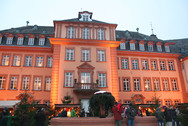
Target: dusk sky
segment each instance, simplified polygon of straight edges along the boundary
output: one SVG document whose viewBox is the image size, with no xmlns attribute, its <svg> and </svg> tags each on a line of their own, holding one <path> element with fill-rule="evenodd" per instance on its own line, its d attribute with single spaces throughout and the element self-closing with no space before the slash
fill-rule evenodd
<svg viewBox="0 0 188 126">
<path fill-rule="evenodd" d="M 49 26 L 53 26 L 53 20 L 61 20 L 74 18 L 78 18 L 78 12 L 83 11 L 88 11 L 93 13 L 92 19 L 103 21 L 105 22 L 118 24 L 117 30 L 123 30 L 136 31 L 137 26 L 141 34 L 151 35 L 151 23 L 152 23 L 154 34 L 160 39 L 166 40 L 173 39 L 177 39 L 188 38 L 188 0 L 91 0 L 30 0 L 1 0 L 0 3 L 1 12 L 0 23 L 0 30 L 19 27 L 26 26 L 26 21 L 30 21 L 29 25 Z"/>
</svg>

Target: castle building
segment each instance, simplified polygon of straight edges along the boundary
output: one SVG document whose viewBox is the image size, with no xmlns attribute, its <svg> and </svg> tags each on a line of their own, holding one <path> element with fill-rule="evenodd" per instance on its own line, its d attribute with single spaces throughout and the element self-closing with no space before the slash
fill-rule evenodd
<svg viewBox="0 0 188 126">
<path fill-rule="evenodd" d="M 177 49 L 183 49 L 183 45 L 176 41 L 166 41 L 158 39 L 154 34 L 149 36 L 136 32 L 124 31 L 116 30 L 117 25 L 92 19 L 92 12 L 84 11 L 78 13 L 78 18 L 63 20 L 54 20 L 54 27 L 42 26 L 27 26 L 9 29 L 0 31 L 0 103 L 7 103 L 16 102 L 18 96 L 26 91 L 34 96 L 34 99 L 41 104 L 62 104 L 66 99 L 68 95 L 72 105 L 77 104 L 82 104 L 84 108 L 88 111 L 89 99 L 98 90 L 111 92 L 117 101 L 120 100 L 122 104 L 127 104 L 131 102 L 138 104 L 153 104 L 155 99 L 159 99 L 160 104 L 169 106 L 174 104 L 188 102 L 187 96 L 188 88 L 188 60 L 186 51 L 183 53 Z"/>
</svg>

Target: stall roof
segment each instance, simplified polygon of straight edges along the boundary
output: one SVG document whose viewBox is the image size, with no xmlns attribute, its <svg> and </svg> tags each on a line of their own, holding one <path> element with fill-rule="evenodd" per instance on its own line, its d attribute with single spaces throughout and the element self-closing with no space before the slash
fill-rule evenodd
<svg viewBox="0 0 188 126">
<path fill-rule="evenodd" d="M 9 101 L 0 101 L 0 108 L 4 108 L 5 107 L 9 108 L 13 108 L 14 105 L 20 102 L 20 100 L 13 100 Z"/>
</svg>

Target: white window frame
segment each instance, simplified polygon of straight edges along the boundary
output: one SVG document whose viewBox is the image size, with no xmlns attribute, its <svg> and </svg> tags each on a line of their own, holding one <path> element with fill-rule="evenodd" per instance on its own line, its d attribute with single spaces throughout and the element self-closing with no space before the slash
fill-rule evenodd
<svg viewBox="0 0 188 126">
<path fill-rule="evenodd" d="M 65 72 L 65 87 L 73 87 L 73 73 L 71 72 Z"/>
<path fill-rule="evenodd" d="M 32 66 L 32 56 L 26 56 L 25 59 L 25 66 Z"/>
<path fill-rule="evenodd" d="M 90 29 L 87 27 L 86 27 L 82 29 L 82 38 L 85 39 L 89 39 L 90 35 L 89 31 L 90 33 Z"/>
<path fill-rule="evenodd" d="M 13 40 L 13 37 L 7 37 L 6 45 L 7 44 L 8 45 L 12 44 Z"/>
<path fill-rule="evenodd" d="M 165 46 L 165 52 L 170 52 L 170 47 L 169 46 Z"/>
<path fill-rule="evenodd" d="M 82 52 L 82 61 L 90 61 L 90 50 L 87 49 L 83 49 Z"/>
<path fill-rule="evenodd" d="M 91 73 L 87 73 L 83 72 L 81 74 L 81 83 L 91 83 Z"/>
<path fill-rule="evenodd" d="M 160 61 L 160 70 L 166 70 L 166 68 L 165 61 Z"/>
<path fill-rule="evenodd" d="M 151 91 L 151 80 L 149 79 L 144 79 L 144 85 L 145 91 Z"/>
<path fill-rule="evenodd" d="M 162 81 L 164 89 L 164 91 L 169 91 L 169 83 L 167 79 L 163 79 Z"/>
<path fill-rule="evenodd" d="M 157 70 L 157 62 L 158 61 L 154 60 L 152 61 L 151 62 L 151 69 L 153 70 Z"/>
<path fill-rule="evenodd" d="M 74 49 L 66 49 L 66 60 L 74 60 Z"/>
<path fill-rule="evenodd" d="M 72 27 L 68 27 L 68 38 L 73 38 L 71 39 L 75 38 L 75 27 L 74 27 L 70 26 Z"/>
<path fill-rule="evenodd" d="M 42 78 L 40 77 L 35 77 L 34 80 L 34 86 L 33 90 L 41 90 L 42 88 Z"/>
<path fill-rule="evenodd" d="M 126 47 L 126 46 L 124 42 L 120 43 L 120 49 L 124 49 L 125 51 Z"/>
<path fill-rule="evenodd" d="M 0 76 L 0 89 L 5 89 L 6 79 L 6 77 L 4 76 Z"/>
<path fill-rule="evenodd" d="M 175 79 L 171 79 L 172 86 L 172 90 L 175 91 L 179 90 L 178 89 L 177 80 Z"/>
<path fill-rule="evenodd" d="M 123 87 L 124 91 L 130 91 L 130 79 L 128 78 L 124 78 L 123 81 L 123 85 L 124 89 Z"/>
<path fill-rule="evenodd" d="M 47 67 L 52 67 L 53 65 L 53 57 L 47 57 Z"/>
<path fill-rule="evenodd" d="M 139 60 L 135 59 L 133 60 L 132 61 L 132 69 L 139 69 L 138 65 L 138 61 Z"/>
<path fill-rule="evenodd" d="M 18 77 L 14 76 L 12 76 L 10 80 L 10 90 L 16 90 L 17 89 L 18 81 Z"/>
<path fill-rule="evenodd" d="M 97 30 L 97 36 L 98 40 L 104 40 L 104 29 L 100 28 Z"/>
<path fill-rule="evenodd" d="M 39 46 L 43 46 L 45 43 L 45 38 L 39 38 Z"/>
<path fill-rule="evenodd" d="M 18 37 L 17 44 L 18 45 L 23 45 L 23 42 L 24 38 L 22 37 Z"/>
<path fill-rule="evenodd" d="M 152 44 L 148 44 L 148 51 L 153 51 L 153 45 Z"/>
<path fill-rule="evenodd" d="M 154 79 L 153 83 L 154 81 L 154 91 L 160 91 L 160 83 L 159 79 Z"/>
<path fill-rule="evenodd" d="M 122 64 L 122 69 L 129 69 L 128 59 L 123 59 L 121 60 Z"/>
<path fill-rule="evenodd" d="M 20 66 L 21 64 L 21 56 L 17 55 L 15 55 L 13 59 L 13 66 Z"/>
<path fill-rule="evenodd" d="M 3 55 L 2 62 L 2 66 L 8 66 L 10 61 L 10 56 L 8 55 Z"/>
<path fill-rule="evenodd" d="M 34 45 L 34 38 L 29 38 L 28 41 L 28 45 Z"/>
<path fill-rule="evenodd" d="M 29 90 L 30 78 L 31 77 L 23 76 L 22 85 L 22 90 Z"/>
<path fill-rule="evenodd" d="M 50 91 L 51 89 L 51 77 L 47 77 L 45 81 L 45 89 L 46 91 Z"/>
<path fill-rule="evenodd" d="M 98 83 L 99 82 L 98 86 L 101 87 L 107 87 L 107 77 L 106 73 L 98 73 L 98 81 L 99 79 Z"/>
<path fill-rule="evenodd" d="M 37 56 L 36 61 L 36 67 L 43 67 L 44 61 L 44 57 L 40 56 Z"/>
<path fill-rule="evenodd" d="M 162 46 L 161 45 L 157 45 L 157 50 L 158 52 L 162 52 Z"/>
<path fill-rule="evenodd" d="M 98 60 L 99 61 L 106 61 L 105 55 L 105 51 L 103 50 L 97 50 Z"/>
<path fill-rule="evenodd" d="M 148 66 L 148 60 L 142 60 L 142 69 L 144 70 L 148 70 L 149 69 Z"/>
<path fill-rule="evenodd" d="M 173 70 L 171 71 L 175 70 L 174 67 L 174 62 L 172 61 L 168 61 L 169 70 Z"/>
<path fill-rule="evenodd" d="M 144 44 L 139 44 L 139 47 L 140 51 L 145 51 L 145 49 Z"/>
<path fill-rule="evenodd" d="M 130 43 L 130 50 L 135 50 L 135 43 Z"/>
<path fill-rule="evenodd" d="M 140 91 L 141 90 L 140 87 L 140 79 L 134 79 L 134 90 L 136 91 Z"/>
</svg>

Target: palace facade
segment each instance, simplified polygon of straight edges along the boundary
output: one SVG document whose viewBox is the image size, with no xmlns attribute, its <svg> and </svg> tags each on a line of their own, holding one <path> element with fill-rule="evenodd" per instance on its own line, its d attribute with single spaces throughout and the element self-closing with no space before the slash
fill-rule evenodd
<svg viewBox="0 0 188 126">
<path fill-rule="evenodd" d="M 42 104 L 62 104 L 66 96 L 70 96 L 71 104 L 82 104 L 86 111 L 88 110 L 89 100 L 93 93 L 100 90 L 111 92 L 113 96 L 123 104 L 127 104 L 131 102 L 138 104 L 153 104 L 155 98 L 159 99 L 160 104 L 169 106 L 179 103 L 184 103 L 188 102 L 188 59 L 186 43 L 188 43 L 187 39 L 167 41 L 159 39 L 153 34 L 149 36 L 136 32 L 124 31 L 116 30 L 117 25 L 92 19 L 92 12 L 84 11 L 78 13 L 78 18 L 63 20 L 54 20 L 54 27 L 42 26 L 27 26 L 9 29 L 0 31 L 0 102 L 16 101 L 18 96 L 26 91 L 34 96 L 35 100 Z"/>
</svg>

